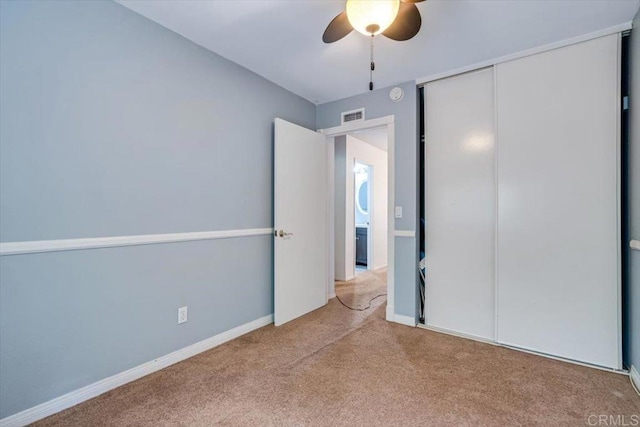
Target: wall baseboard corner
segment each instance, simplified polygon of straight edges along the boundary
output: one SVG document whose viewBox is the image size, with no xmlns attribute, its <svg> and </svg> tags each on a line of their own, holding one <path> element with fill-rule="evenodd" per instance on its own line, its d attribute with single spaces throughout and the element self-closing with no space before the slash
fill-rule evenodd
<svg viewBox="0 0 640 427">
<path fill-rule="evenodd" d="M 332 299 L 336 297 L 336 293 L 334 292 L 329 294 L 329 299 Z"/>
<path fill-rule="evenodd" d="M 417 326 L 416 325 L 416 321 L 414 317 L 395 314 L 394 317 L 394 322 L 397 323 L 408 326 L 413 327 Z"/>
<path fill-rule="evenodd" d="M 394 306 L 389 306 L 388 304 L 386 311 L 386 320 L 390 322 L 397 323 L 408 326 L 415 327 L 416 325 L 416 319 L 410 316 L 399 315 L 394 312 Z"/>
<path fill-rule="evenodd" d="M 0 419 L 0 427 L 19 427 L 27 425 L 98 396 L 106 392 L 155 372 L 174 364 L 220 345 L 252 331 L 273 323 L 273 313 L 193 344 L 148 362 L 63 395 L 10 416 Z"/>
</svg>

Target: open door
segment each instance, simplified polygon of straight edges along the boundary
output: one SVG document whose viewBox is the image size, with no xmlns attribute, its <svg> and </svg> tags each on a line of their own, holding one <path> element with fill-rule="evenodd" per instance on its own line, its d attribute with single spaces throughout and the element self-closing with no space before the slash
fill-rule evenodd
<svg viewBox="0 0 640 427">
<path fill-rule="evenodd" d="M 278 326 L 325 305 L 327 301 L 328 230 L 327 211 L 327 148 L 325 136 L 276 117 L 275 122 L 274 178 L 274 324 Z"/>
</svg>

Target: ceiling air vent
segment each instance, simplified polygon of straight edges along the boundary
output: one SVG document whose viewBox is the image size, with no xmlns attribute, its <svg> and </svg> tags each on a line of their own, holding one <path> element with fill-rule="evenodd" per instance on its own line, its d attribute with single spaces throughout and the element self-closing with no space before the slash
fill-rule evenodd
<svg viewBox="0 0 640 427">
<path fill-rule="evenodd" d="M 358 121 L 364 121 L 365 119 L 365 109 L 363 108 L 359 108 L 361 109 L 353 110 L 341 113 L 341 124 L 344 124 L 349 122 Z"/>
</svg>

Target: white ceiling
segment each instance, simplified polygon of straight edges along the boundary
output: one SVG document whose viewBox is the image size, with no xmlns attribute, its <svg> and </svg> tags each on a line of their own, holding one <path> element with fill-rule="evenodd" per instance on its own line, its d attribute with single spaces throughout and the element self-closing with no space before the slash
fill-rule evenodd
<svg viewBox="0 0 640 427">
<path fill-rule="evenodd" d="M 117 0 L 122 5 L 245 67 L 312 102 L 322 103 L 367 92 L 369 77 L 369 39 L 356 31 L 334 44 L 324 44 L 320 38 L 330 20 L 344 9 L 345 0 Z M 374 85 L 380 88 L 444 72 L 546 44 L 626 23 L 632 20 L 640 4 L 640 0 L 429 0 L 418 5 L 423 20 L 421 32 L 410 41 L 398 42 L 376 36 Z"/>
</svg>

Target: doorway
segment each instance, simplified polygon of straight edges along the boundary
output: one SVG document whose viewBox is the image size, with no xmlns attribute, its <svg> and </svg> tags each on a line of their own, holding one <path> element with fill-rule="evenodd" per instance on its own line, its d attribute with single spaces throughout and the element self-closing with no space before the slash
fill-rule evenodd
<svg viewBox="0 0 640 427">
<path fill-rule="evenodd" d="M 341 281 L 351 280 L 360 272 L 368 270 L 377 270 L 387 266 L 387 170 L 386 134 L 385 129 L 376 129 L 364 134 L 348 134 L 334 138 L 334 213 L 335 279 Z M 381 149 L 367 142 L 368 134 L 377 135 L 378 133 L 385 139 L 385 146 Z"/>
<path fill-rule="evenodd" d="M 371 270 L 376 271 L 386 271 L 387 308 L 386 315 L 387 320 L 394 321 L 394 274 L 393 264 L 394 244 L 393 207 L 394 199 L 393 188 L 394 120 L 392 115 L 381 118 L 350 123 L 333 128 L 318 130 L 327 136 L 328 148 L 327 158 L 329 167 L 328 179 L 329 223 L 329 254 L 328 269 L 330 273 L 327 290 L 329 298 L 335 297 L 335 280 L 349 280 L 356 277 L 356 272 Z M 357 256 L 357 244 L 366 232 L 366 245 L 360 245 L 361 254 L 366 246 L 366 264 L 361 256 Z M 362 150 L 382 154 L 373 160 L 366 155 L 362 155 Z M 368 212 L 368 221 L 358 214 L 363 211 Z M 359 201 L 357 190 L 363 195 Z M 368 184 L 363 185 L 365 175 Z M 384 149 L 376 145 L 382 144 Z"/>
</svg>

